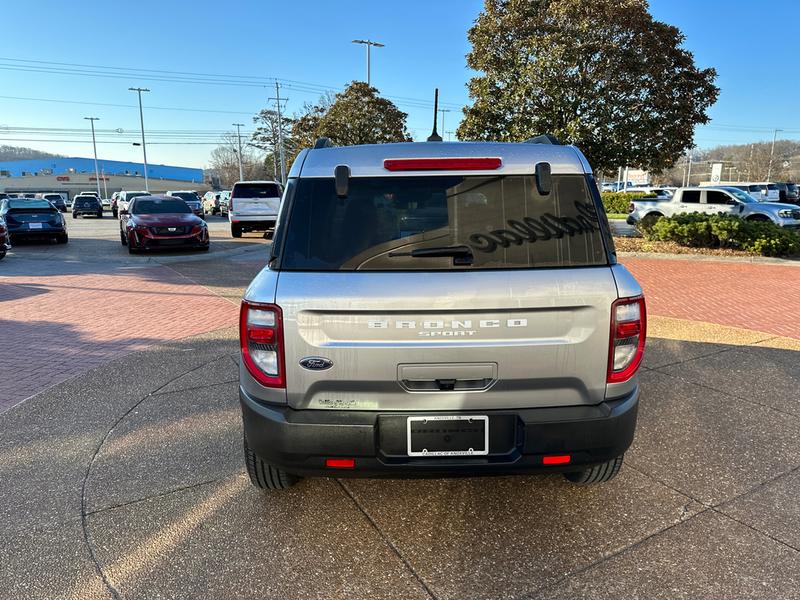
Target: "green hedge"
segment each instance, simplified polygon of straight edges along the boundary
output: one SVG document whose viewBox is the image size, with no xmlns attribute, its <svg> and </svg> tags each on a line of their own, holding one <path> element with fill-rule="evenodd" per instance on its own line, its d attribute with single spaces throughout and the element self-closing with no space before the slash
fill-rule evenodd
<svg viewBox="0 0 800 600">
<path fill-rule="evenodd" d="M 604 207 L 607 214 L 628 214 L 628 205 L 634 200 L 649 197 L 656 197 L 652 194 L 638 193 L 614 192 L 602 192 L 601 196 Z"/>
<path fill-rule="evenodd" d="M 640 228 L 646 239 L 661 241 L 672 241 L 685 246 L 712 248 L 734 248 L 766 256 L 784 256 L 800 254 L 800 235 L 776 225 L 770 221 L 748 221 L 735 216 L 727 215 L 680 214 L 670 218 L 660 218 L 649 228 Z"/>
</svg>

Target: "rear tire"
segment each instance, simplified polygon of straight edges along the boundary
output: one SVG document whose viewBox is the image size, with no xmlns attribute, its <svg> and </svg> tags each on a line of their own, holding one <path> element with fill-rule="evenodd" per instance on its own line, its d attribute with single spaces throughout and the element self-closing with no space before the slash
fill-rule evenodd
<svg viewBox="0 0 800 600">
<path fill-rule="evenodd" d="M 72 215 L 73 219 L 77 219 L 77 213 L 73 212 Z"/>
<path fill-rule="evenodd" d="M 1 250 L 3 251 L 0 251 L 0 259 L 1 261 L 4 257 L 5 258 L 7 252 L 5 250 Z"/>
<path fill-rule="evenodd" d="M 96 216 L 98 217 L 96 218 L 101 218 L 103 217 L 103 213 L 102 210 L 98 212 Z"/>
<path fill-rule="evenodd" d="M 237 238 L 241 238 L 242 236 L 242 230 L 241 225 L 235 224 L 231 224 L 231 233 L 232 237 Z"/>
<path fill-rule="evenodd" d="M 621 455 L 607 462 L 584 469 L 580 471 L 564 473 L 564 477 L 572 483 L 580 485 L 588 485 L 610 481 L 617 475 L 623 463 L 624 455 Z"/>
<path fill-rule="evenodd" d="M 57 237 L 57 243 L 60 244 L 67 244 L 69 239 L 68 234 L 64 233 L 66 234 L 62 234 Z"/>
<path fill-rule="evenodd" d="M 657 221 L 663 217 L 660 213 L 650 213 L 644 217 L 641 221 L 641 225 L 644 230 L 649 231 L 654 226 Z"/>
<path fill-rule="evenodd" d="M 289 488 L 296 484 L 301 478 L 269 464 L 264 461 L 250 449 L 245 438 L 244 441 L 244 450 L 246 467 L 252 485 L 263 490 L 284 490 Z"/>
</svg>

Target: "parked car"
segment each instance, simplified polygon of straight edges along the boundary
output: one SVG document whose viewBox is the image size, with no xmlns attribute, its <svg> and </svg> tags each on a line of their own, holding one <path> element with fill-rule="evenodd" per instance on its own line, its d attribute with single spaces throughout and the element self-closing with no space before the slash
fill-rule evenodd
<svg viewBox="0 0 800 600">
<path fill-rule="evenodd" d="M 100 201 L 96 194 L 85 194 L 81 193 L 73 198 L 72 213 L 72 217 L 75 218 L 82 215 L 92 215 L 102 219 L 103 215 L 103 209 Z"/>
<path fill-rule="evenodd" d="M 645 303 L 641 287 L 616 257 L 591 169 L 579 149 L 552 143 L 469 143 L 419 142 L 303 150 L 294 163 L 267 267 L 251 283 L 242 302 L 240 324 L 240 399 L 243 411 L 245 464 L 253 485 L 267 489 L 285 489 L 302 476 L 411 476 L 562 472 L 573 482 L 594 483 L 614 478 L 633 438 L 639 394 L 637 373 L 645 345 Z M 239 193 L 234 189 L 232 215 L 238 214 Z"/>
<path fill-rule="evenodd" d="M 748 220 L 770 221 L 782 227 L 800 231 L 800 209 L 796 205 L 767 202 L 760 202 L 737 187 L 723 186 L 720 187 L 695 187 L 679 188 L 670 200 L 652 200 L 642 199 L 634 200 L 629 206 L 628 224 L 635 224 L 641 221 L 650 224 L 662 217 L 670 217 L 680 213 L 729 214 Z"/>
<path fill-rule="evenodd" d="M 220 214 L 223 216 L 228 217 L 231 192 L 230 190 L 224 190 L 220 192 Z"/>
<path fill-rule="evenodd" d="M 10 237 L 6 223 L 4 218 L 0 215 L 0 259 L 3 259 L 11 248 Z"/>
<path fill-rule="evenodd" d="M 47 193 L 40 196 L 44 199 L 47 200 L 53 204 L 57 208 L 62 212 L 67 212 L 67 207 L 66 202 L 61 194 L 53 193 Z"/>
<path fill-rule="evenodd" d="M 54 240 L 60 243 L 68 243 L 68 236 L 65 220 L 61 212 L 50 202 L 44 199 L 8 198 L 0 201 L 0 217 L 5 223 L 8 233 L 12 240 Z"/>
<path fill-rule="evenodd" d="M 202 201 L 196 191 L 185 190 L 187 191 L 167 191 L 166 195 L 179 198 L 186 202 L 194 214 L 202 218 L 205 217 Z"/>
<path fill-rule="evenodd" d="M 101 204 L 105 210 L 105 208 L 110 208 L 111 206 L 111 199 L 109 198 L 102 198 L 101 200 Z"/>
<path fill-rule="evenodd" d="M 221 192 L 217 191 L 209 191 L 204 194 L 202 201 L 203 203 L 203 211 L 207 214 L 215 215 L 220 213 L 220 200 Z"/>
<path fill-rule="evenodd" d="M 800 204 L 800 187 L 795 183 L 786 183 L 787 188 L 786 203 Z"/>
<path fill-rule="evenodd" d="M 112 213 L 115 218 L 118 217 L 121 210 L 127 210 L 128 204 L 133 198 L 150 195 L 150 193 L 146 191 L 121 191 L 117 193 L 117 203 L 116 212 L 112 203 Z"/>
<path fill-rule="evenodd" d="M 282 190 L 280 184 L 274 181 L 241 181 L 234 184 L 228 204 L 228 216 L 230 223 L 232 237 L 241 237 L 243 232 L 274 230 L 275 225 L 281 200 Z"/>
<path fill-rule="evenodd" d="M 138 196 L 130 202 L 127 209 L 120 212 L 120 240 L 123 245 L 127 246 L 131 255 L 144 250 L 175 248 L 192 248 L 200 250 L 209 250 L 210 241 L 207 226 L 204 220 L 194 214 L 187 204 L 182 199 L 164 195 Z"/>
</svg>

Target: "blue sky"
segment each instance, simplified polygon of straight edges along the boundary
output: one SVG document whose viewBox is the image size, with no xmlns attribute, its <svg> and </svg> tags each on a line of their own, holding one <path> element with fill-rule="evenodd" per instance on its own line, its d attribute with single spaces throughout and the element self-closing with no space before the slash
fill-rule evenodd
<svg viewBox="0 0 800 600">
<path fill-rule="evenodd" d="M 428 105 L 436 86 L 446 109 L 446 130 L 454 129 L 467 98 L 465 84 L 470 75 L 463 58 L 470 48 L 465 35 L 481 8 L 481 0 L 407 0 L 397 3 L 357 0 L 306 0 L 299 2 L 240 1 L 236 2 L 81 2 L 74 4 L 45 0 L 34 3 L 8 2 L 4 7 L 4 27 L 0 45 L 0 97 L 0 142 L 74 155 L 91 156 L 85 134 L 67 131 L 34 135 L 10 127 L 88 128 L 84 116 L 99 116 L 98 129 L 123 131 L 104 133 L 99 144 L 98 153 L 106 159 L 139 160 L 141 150 L 129 144 L 139 127 L 135 95 L 126 88 L 139 85 L 153 90 L 144 96 L 149 162 L 203 167 L 213 145 L 155 143 L 174 141 L 209 141 L 238 121 L 252 129 L 251 115 L 267 105 L 276 91 L 265 82 L 249 80 L 246 87 L 154 80 L 175 75 L 132 76 L 117 70 L 118 77 L 99 77 L 51 72 L 53 65 L 8 61 L 14 59 L 205 74 L 187 77 L 208 81 L 208 74 L 293 80 L 282 88 L 289 114 L 317 99 L 322 88 L 339 88 L 366 75 L 364 49 L 351 43 L 354 38 L 371 38 L 387 45 L 373 50 L 372 83 L 410 115 L 408 124 L 415 139 L 423 139 L 430 131 L 432 110 Z M 653 0 L 650 8 L 656 18 L 681 27 L 700 67 L 716 66 L 722 93 L 711 113 L 712 125 L 698 129 L 696 140 L 699 147 L 769 139 L 772 127 L 786 130 L 779 137 L 800 138 L 800 120 L 795 109 L 800 89 L 795 69 L 797 52 L 794 25 L 800 21 L 800 3 L 781 0 L 759 2 L 727 1 Z M 11 141 L 34 137 L 65 140 L 61 142 Z M 62 100 L 55 102 L 12 99 L 8 97 Z M 61 66 L 55 69 L 92 70 L 85 67 Z"/>
</svg>

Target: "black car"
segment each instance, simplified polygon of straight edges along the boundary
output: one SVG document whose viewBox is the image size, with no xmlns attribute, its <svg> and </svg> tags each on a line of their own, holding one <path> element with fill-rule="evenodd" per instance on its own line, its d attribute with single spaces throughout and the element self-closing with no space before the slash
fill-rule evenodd
<svg viewBox="0 0 800 600">
<path fill-rule="evenodd" d="M 800 203 L 800 189 L 796 183 L 786 183 L 786 190 L 785 199 L 780 201 L 796 204 Z"/>
<path fill-rule="evenodd" d="M 101 202 L 95 195 L 89 195 L 79 194 L 73 198 L 72 209 L 72 214 L 73 218 L 77 218 L 80 215 L 93 215 L 99 218 L 103 218 L 103 210 Z"/>
<path fill-rule="evenodd" d="M 14 240 L 26 239 L 35 240 L 50 240 L 54 239 L 59 243 L 68 243 L 68 237 L 65 220 L 58 209 L 50 202 L 44 199 L 9 198 L 0 200 L 0 217 L 5 221 L 9 236 Z"/>
<path fill-rule="evenodd" d="M 61 194 L 43 194 L 42 198 L 51 202 L 57 208 L 62 212 L 66 212 L 67 210 L 66 202 Z"/>
</svg>

